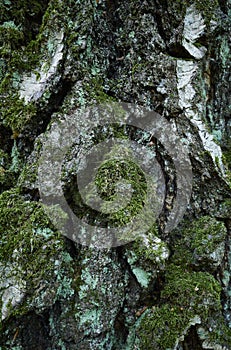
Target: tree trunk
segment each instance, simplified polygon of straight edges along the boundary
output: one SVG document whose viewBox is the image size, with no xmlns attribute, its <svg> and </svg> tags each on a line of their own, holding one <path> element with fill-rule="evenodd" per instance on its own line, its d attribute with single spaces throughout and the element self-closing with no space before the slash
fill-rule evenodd
<svg viewBox="0 0 231 350">
<path fill-rule="evenodd" d="M 91 349 L 164 350 L 231 349 L 231 223 L 230 56 L 231 0 L 188 1 L 156 0 L 139 1 L 105 0 L 43 0 L 21 1 L 1 0 L 0 51 L 0 96 L 0 280 L 1 306 L 0 349 L 84 350 Z"/>
</svg>

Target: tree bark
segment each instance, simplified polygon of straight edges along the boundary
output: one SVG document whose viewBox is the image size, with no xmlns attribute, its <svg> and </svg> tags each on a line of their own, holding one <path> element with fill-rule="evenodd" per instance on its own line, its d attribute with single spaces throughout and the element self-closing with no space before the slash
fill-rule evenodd
<svg viewBox="0 0 231 350">
<path fill-rule="evenodd" d="M 111 349 L 144 350 L 231 349 L 231 223 L 230 56 L 231 0 L 190 1 L 154 0 L 141 1 L 105 0 L 84 0 L 17 1 L 1 0 L 0 5 L 0 78 L 0 286 L 1 326 L 0 349 L 69 349 Z M 99 171 L 95 176 L 97 191 L 90 186 L 82 192 L 77 173 L 83 172 L 82 188 L 95 169 Z M 110 205 L 121 193 L 124 201 L 120 209 L 112 211 Z M 109 139 L 116 144 L 102 153 Z M 89 206 L 94 197 L 100 197 L 93 208 Z M 139 162 L 135 162 L 131 152 L 139 157 Z M 86 154 L 91 154 L 87 162 L 82 161 Z M 128 232 L 122 228 L 132 223 Z M 139 170 L 141 162 L 145 168 Z"/>
</svg>

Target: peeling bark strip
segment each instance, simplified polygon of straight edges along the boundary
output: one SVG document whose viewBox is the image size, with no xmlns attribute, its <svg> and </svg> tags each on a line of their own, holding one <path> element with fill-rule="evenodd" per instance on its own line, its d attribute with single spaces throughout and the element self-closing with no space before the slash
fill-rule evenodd
<svg viewBox="0 0 231 350">
<path fill-rule="evenodd" d="M 131 1 L 113 0 L 76 0 L 24 1 L 0 0 L 0 307 L 1 313 L 0 350 L 88 350 L 92 349 L 119 350 L 199 350 L 204 349 L 231 350 L 231 261 L 230 222 L 231 214 L 230 65 L 231 0 L 175 0 Z M 142 234 L 136 236 L 131 223 L 130 237 L 121 245 L 115 244 L 122 227 L 133 222 L 142 211 L 150 193 L 161 197 L 160 205 L 145 213 L 145 223 L 153 222 L 147 231 L 142 224 Z M 122 123 L 124 112 L 121 103 L 131 107 L 133 118 L 144 110 L 149 111 L 155 125 L 159 114 L 166 122 L 158 135 L 134 124 Z M 107 228 L 113 226 L 114 234 L 108 244 L 108 235 L 103 236 L 100 245 L 96 230 L 91 237 L 91 244 L 85 244 L 89 237 L 89 230 L 75 232 L 80 239 L 76 241 L 72 235 L 76 227 L 73 220 L 64 225 L 71 211 L 90 226 Z M 176 202 L 178 190 L 183 194 L 191 183 L 191 196 L 185 205 L 176 207 L 178 216 L 184 208 L 183 220 L 166 230 Z M 41 157 L 50 134 L 59 128 L 61 132 L 54 134 L 52 148 L 46 148 L 47 163 L 42 178 L 46 183 L 45 196 L 49 195 L 47 204 L 52 205 L 52 214 L 42 201 L 41 187 Z M 182 182 L 176 169 L 186 167 L 180 157 L 181 147 L 186 147 L 194 179 Z M 97 145 L 107 144 L 109 140 L 119 140 L 120 144 L 106 152 L 100 161 Z M 86 159 L 94 159 L 94 184 L 84 192 L 81 187 L 92 173 Z M 148 192 L 149 179 L 141 166 L 148 163 L 151 175 L 155 174 L 157 180 Z M 61 194 L 64 196 L 69 212 L 53 200 Z M 83 112 L 95 107 L 95 114 L 90 128 L 88 115 Z M 130 143 L 139 156 L 140 163 L 131 160 Z M 107 123 L 113 105 L 117 123 Z M 57 154 L 65 145 L 69 146 L 61 160 Z M 61 129 L 66 121 L 72 125 L 69 133 Z M 66 235 L 57 227 L 56 222 L 62 223 L 67 231 Z M 57 183 L 45 179 L 47 173 L 52 173 Z M 173 134 L 180 144 L 168 143 Z M 71 138 L 76 127 L 77 137 Z M 78 184 L 81 171 L 84 175 Z"/>
</svg>

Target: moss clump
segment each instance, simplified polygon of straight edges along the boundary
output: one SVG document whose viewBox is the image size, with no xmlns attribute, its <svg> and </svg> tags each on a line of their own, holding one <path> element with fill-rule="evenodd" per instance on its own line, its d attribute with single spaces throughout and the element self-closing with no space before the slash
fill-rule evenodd
<svg viewBox="0 0 231 350">
<path fill-rule="evenodd" d="M 26 125 L 33 117 L 37 113 L 37 108 L 35 104 L 31 103 L 25 104 L 24 100 L 19 98 L 18 92 L 17 90 L 19 86 L 21 78 L 19 72 L 13 64 L 13 71 L 5 76 L 0 85 L 0 94 L 1 98 L 0 111 L 2 122 L 4 125 L 11 128 L 13 132 L 19 134 L 23 130 Z M 22 58 L 20 57 L 19 62 L 19 66 Z M 22 68 L 21 64 L 20 71 Z"/>
<path fill-rule="evenodd" d="M 231 200 L 229 197 L 228 199 L 224 199 L 223 203 L 221 204 L 219 209 L 219 213 L 221 216 L 221 217 L 230 219 L 231 215 Z"/>
<path fill-rule="evenodd" d="M 193 314 L 189 311 L 182 313 L 181 308 L 177 306 L 173 306 L 166 304 L 161 307 L 153 307 L 143 318 L 137 331 L 140 340 L 139 345 L 140 350 L 160 350 L 173 349 L 175 344 L 177 340 L 183 333 L 189 321 Z"/>
<path fill-rule="evenodd" d="M 202 13 L 205 18 L 206 22 L 210 22 L 210 20 L 216 17 L 216 10 L 220 9 L 219 8 L 219 4 L 218 0 L 196 0 L 195 3 L 196 8 Z"/>
<path fill-rule="evenodd" d="M 3 102 L 0 109 L 2 115 L 3 121 L 4 124 L 12 129 L 13 131 L 20 132 L 23 130 L 26 125 L 36 114 L 37 109 L 34 103 L 25 104 L 23 99 L 19 99 L 16 95 L 12 95 L 4 101 Z"/>
<path fill-rule="evenodd" d="M 172 304 L 177 305 L 183 309 L 191 310 L 194 314 L 195 313 L 201 314 L 202 318 L 208 316 L 208 309 L 211 308 L 215 310 L 221 310 L 220 299 L 221 285 L 215 280 L 213 276 L 208 273 L 202 272 L 198 272 L 190 271 L 174 264 L 170 264 L 167 268 L 165 277 L 166 279 L 166 284 L 161 294 L 161 299 L 167 301 Z M 203 303 L 206 297 L 206 305 Z"/>
<path fill-rule="evenodd" d="M 109 215 L 109 220 L 110 224 L 115 225 L 123 225 L 128 223 L 142 208 L 146 195 L 147 185 L 145 179 L 144 173 L 139 169 L 137 165 L 128 158 L 122 160 L 114 159 L 106 161 L 101 165 L 98 171 L 95 179 L 95 183 L 98 189 L 99 195 L 106 201 L 111 201 L 115 200 L 118 195 L 115 190 L 116 184 L 120 184 L 122 192 L 119 196 L 123 197 L 123 181 L 127 181 L 132 189 L 133 193 L 130 201 L 125 208 L 122 209 Z M 126 197 L 126 188 L 124 188 L 125 195 Z"/>
<path fill-rule="evenodd" d="M 103 83 L 103 82 L 100 78 L 96 77 L 94 77 L 94 71 L 92 72 L 91 70 L 91 75 L 93 75 L 93 76 L 90 82 L 86 82 L 83 84 L 83 88 L 84 92 L 86 95 L 87 100 L 89 100 L 91 104 L 97 103 L 100 104 L 106 103 L 112 101 L 110 102 L 116 101 L 116 99 L 108 95 L 104 92 Z"/>
<path fill-rule="evenodd" d="M 9 0 L 0 0 L 1 11 L 0 16 L 0 22 L 6 22 L 4 21 L 14 20 L 18 26 L 20 23 L 21 25 L 28 26 L 34 24 L 36 24 L 32 22 L 38 20 L 38 18 L 45 10 L 47 6 L 48 1 L 44 0 L 18 0 L 17 2 Z M 27 35 L 31 35 L 31 33 L 29 34 Z"/>
<path fill-rule="evenodd" d="M 39 28 L 42 22 L 42 16 L 46 9 L 48 2 L 47 0 L 39 1 L 35 0 L 29 1 L 20 0 L 16 2 L 8 0 L 0 0 L 1 13 L 0 14 L 0 23 L 3 23 L 0 27 L 0 50 L 1 56 L 7 63 L 7 71 L 11 74 L 16 71 L 22 72 L 24 70 L 31 70 L 32 65 L 35 61 L 38 62 L 37 51 L 38 45 L 42 40 L 42 36 L 38 35 L 37 40 L 33 40 L 39 32 Z"/>
<path fill-rule="evenodd" d="M 23 76 L 27 72 L 34 74 L 39 77 L 38 67 L 42 66 L 40 63 L 42 58 L 47 61 L 51 58 L 52 54 L 49 50 L 49 41 L 47 38 L 48 29 L 52 21 L 52 32 L 55 32 L 55 15 L 52 11 L 59 2 L 52 1 L 47 15 L 42 24 L 43 16 L 49 1 L 19 1 L 15 2 L 3 0 L 1 15 L 4 23 L 0 27 L 0 53 L 2 58 L 0 72 L 2 79 L 0 85 L 0 100 L 1 98 L 0 109 L 1 119 L 5 125 L 11 127 L 12 130 L 20 133 L 36 114 L 37 110 L 35 103 L 27 103 L 19 97 L 18 93 Z"/>
<path fill-rule="evenodd" d="M 40 203 L 27 201 L 22 197 L 17 189 L 3 192 L 0 196 L 0 263 L 1 267 L 5 273 L 4 280 L 0 280 L 0 301 L 3 294 L 8 292 L 9 283 L 21 290 L 23 297 L 20 302 L 16 304 L 10 298 L 8 304 L 1 310 L 7 318 L 14 316 L 21 316 L 36 308 L 41 309 L 48 307 L 58 300 L 68 300 L 73 297 L 74 292 L 78 287 L 75 279 L 77 267 L 67 250 L 66 241 L 54 228 Z"/>
<path fill-rule="evenodd" d="M 40 203 L 25 201 L 16 189 L 12 190 L 3 192 L 0 196 L 0 238 L 1 242 L 0 253 L 0 260 L 3 264 L 17 261 L 17 265 L 22 269 L 24 277 L 29 285 L 33 288 L 47 275 L 52 271 L 54 262 L 52 257 L 56 255 L 62 246 L 62 242 L 59 235 L 55 232 L 49 219 L 45 213 Z"/>
<path fill-rule="evenodd" d="M 231 188 L 231 149 L 231 142 L 230 140 L 227 144 L 226 149 L 229 149 L 223 151 L 223 155 L 222 160 L 224 165 L 226 169 L 226 174 L 228 182 Z"/>
<path fill-rule="evenodd" d="M 220 298 L 221 286 L 217 280 L 208 272 L 215 270 L 221 261 L 223 256 L 226 231 L 224 224 L 211 217 L 205 216 L 199 219 L 194 221 L 173 235 L 173 243 L 172 245 L 174 252 L 166 269 L 165 278 L 165 284 L 160 296 L 160 303 L 158 307 L 154 307 L 145 314 L 137 328 L 137 332 L 140 345 L 140 349 L 160 350 L 173 349 L 178 343 L 182 342 L 190 327 L 195 325 L 201 340 L 211 344 L 218 344 L 222 346 L 227 346 L 231 340 L 231 331 L 225 323 L 222 313 L 222 307 Z M 192 271 L 196 267 L 197 271 Z M 202 270 L 198 272 L 198 267 Z"/>
<path fill-rule="evenodd" d="M 14 22 L 12 21 L 7 21 L 0 25 L 0 52 L 2 57 L 6 56 L 10 54 L 12 50 L 16 49 L 23 41 L 24 37 L 20 26 L 16 26 Z"/>
<path fill-rule="evenodd" d="M 68 200 L 71 198 L 70 204 L 78 216 L 88 218 L 92 223 L 96 222 L 107 227 L 121 227 L 131 222 L 133 218 L 137 216 L 142 211 L 146 195 L 147 185 L 145 175 L 133 160 L 130 150 L 125 145 L 112 147 L 112 151 L 104 155 L 104 160 L 96 160 L 95 175 L 91 182 L 84 187 L 84 201 L 81 193 L 76 191 L 76 186 L 73 190 L 73 185 L 66 191 Z M 118 131 L 112 130 L 117 127 L 115 126 L 107 132 L 112 131 L 115 137 L 124 138 L 123 127 L 118 126 Z M 98 133 L 92 136 L 96 144 L 99 142 Z M 105 135 L 99 135 L 100 141 L 104 141 Z"/>
<path fill-rule="evenodd" d="M 170 263 L 166 272 L 166 283 L 161 295 L 162 306 L 152 308 L 142 319 L 137 331 L 138 336 L 140 340 L 140 348 L 146 350 L 151 349 L 162 350 L 171 349 L 180 341 L 182 341 L 190 326 L 198 323 L 208 330 L 207 339 L 217 343 L 228 344 L 231 339 L 231 333 L 225 325 L 224 320 L 222 316 L 220 298 L 221 287 L 211 274 L 203 272 L 193 272 L 179 266 Z M 219 320 L 218 323 L 214 324 L 215 319 Z M 209 326 L 213 323 L 212 327 Z"/>
<path fill-rule="evenodd" d="M 223 223 L 218 221 L 214 218 L 208 216 L 204 216 L 192 222 L 187 224 L 187 228 L 182 230 L 179 237 L 174 237 L 173 247 L 175 252 L 173 258 L 174 262 L 178 264 L 189 266 L 193 265 L 201 267 L 199 269 L 210 271 L 217 267 L 220 263 L 224 253 L 224 244 L 226 233 L 226 229 Z"/>
</svg>

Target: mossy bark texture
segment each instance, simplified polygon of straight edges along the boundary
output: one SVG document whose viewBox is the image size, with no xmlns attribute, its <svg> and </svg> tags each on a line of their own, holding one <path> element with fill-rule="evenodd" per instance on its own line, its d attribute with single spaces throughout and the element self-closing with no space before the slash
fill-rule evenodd
<svg viewBox="0 0 231 350">
<path fill-rule="evenodd" d="M 231 60 L 231 0 L 187 0 L 17 0 L 0 0 L 0 318 L 0 350 L 136 350 L 231 350 L 231 126 L 230 122 Z M 41 201 L 37 175 L 43 143 L 50 128 L 85 107 L 118 101 L 134 104 L 159 113 L 171 124 L 183 144 L 187 145 L 193 173 L 191 198 L 184 217 L 175 229 L 167 234 L 164 229 L 173 205 L 177 190 L 174 166 L 163 144 L 144 135 L 139 139 L 143 146 L 154 150 L 164 175 L 166 191 L 161 214 L 145 236 L 118 247 L 99 249 L 82 245 L 66 237 L 57 229 Z M 122 209 L 110 217 L 110 224 L 115 221 L 118 226 L 125 224 L 140 211 L 147 191 L 144 174 L 132 164 L 114 160 L 108 160 L 106 156 L 96 178 L 101 197 L 109 201 L 115 197 L 114 182 L 131 180 L 134 190 L 127 214 Z M 63 167 L 63 186 L 68 202 L 74 211 L 80 199 L 75 187 L 76 163 L 81 142 L 78 139 L 66 156 Z M 104 141 L 110 133 L 125 140 L 136 132 L 115 125 L 109 130 L 102 127 L 98 133 L 82 136 L 87 148 L 95 137 Z M 62 218 L 62 213 L 57 211 L 57 217 Z M 109 169 L 113 173 L 107 177 Z"/>
</svg>

